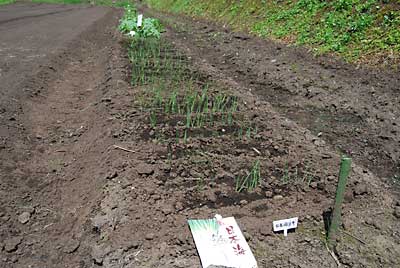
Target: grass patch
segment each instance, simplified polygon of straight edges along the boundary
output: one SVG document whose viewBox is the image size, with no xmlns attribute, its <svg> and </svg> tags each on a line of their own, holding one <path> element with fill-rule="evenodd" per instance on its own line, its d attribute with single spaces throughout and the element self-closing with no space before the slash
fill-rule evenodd
<svg viewBox="0 0 400 268">
<path fill-rule="evenodd" d="M 309 46 L 318 54 L 329 52 L 338 54 L 348 61 L 356 61 L 361 59 L 376 58 L 383 60 L 391 59 L 398 62 L 400 53 L 400 13 L 398 1 L 362 0 L 336 0 L 332 1 L 312 0 L 277 1 L 273 0 L 258 1 L 254 0 L 246 1 L 228 1 L 216 0 L 200 1 L 172 0 L 146 0 L 150 5 L 157 9 L 211 18 L 229 25 L 237 29 L 246 30 L 262 37 L 282 40 L 286 42 Z"/>
<path fill-rule="evenodd" d="M 2 5 L 11 4 L 15 2 L 15 0 L 0 0 L 0 5 Z"/>
</svg>

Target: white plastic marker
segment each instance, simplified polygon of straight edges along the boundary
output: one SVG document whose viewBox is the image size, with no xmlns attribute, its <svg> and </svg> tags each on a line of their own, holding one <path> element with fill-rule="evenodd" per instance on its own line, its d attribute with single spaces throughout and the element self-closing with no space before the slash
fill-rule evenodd
<svg viewBox="0 0 400 268">
<path fill-rule="evenodd" d="M 241 231 L 234 218 L 234 217 L 223 218 L 219 215 L 216 215 L 214 219 L 194 220 L 188 220 L 189 226 L 193 236 L 201 261 L 203 268 L 206 268 L 213 265 L 235 268 L 257 268 L 257 263 Z"/>
<path fill-rule="evenodd" d="M 139 14 L 138 17 L 137 23 L 137 27 L 141 27 L 142 26 L 143 14 Z"/>
<path fill-rule="evenodd" d="M 284 231 L 284 235 L 285 237 L 287 236 L 287 232 L 290 228 L 291 229 L 297 228 L 298 221 L 298 217 L 294 217 L 296 218 L 285 219 L 283 220 L 273 221 L 273 228 L 274 232 L 283 231 Z"/>
</svg>

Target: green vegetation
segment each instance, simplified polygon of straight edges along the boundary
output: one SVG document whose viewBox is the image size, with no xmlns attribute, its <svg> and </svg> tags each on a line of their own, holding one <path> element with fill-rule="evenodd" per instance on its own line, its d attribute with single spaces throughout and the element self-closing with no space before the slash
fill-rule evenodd
<svg viewBox="0 0 400 268">
<path fill-rule="evenodd" d="M 209 17 L 228 24 L 236 29 L 247 30 L 259 36 L 282 40 L 286 42 L 310 46 L 318 53 L 332 52 L 340 55 L 349 61 L 379 59 L 385 59 L 389 56 L 393 59 L 399 59 L 400 51 L 400 1 L 380 0 L 336 0 L 332 1 L 312 0 L 285 0 L 281 1 L 275 0 L 224 1 L 220 0 L 199 1 L 187 0 L 146 0 L 154 8 L 176 12 L 182 12 L 191 15 Z"/>
<path fill-rule="evenodd" d="M 141 88 L 143 92 L 137 98 L 139 106 L 148 113 L 149 126 L 155 130 L 157 139 L 162 142 L 171 141 L 179 143 L 182 138 L 185 144 L 189 138 L 200 135 L 211 136 L 230 134 L 237 134 L 240 139 L 245 136 L 249 139 L 257 133 L 257 129 L 243 119 L 239 112 L 239 101 L 237 97 L 225 94 L 218 89 L 210 89 L 209 84 L 205 83 L 198 74 L 189 68 L 188 59 L 182 55 L 161 39 L 162 26 L 157 19 L 149 18 L 144 18 L 142 27 L 137 27 L 137 11 L 128 5 L 118 27 L 121 33 L 125 34 L 128 45 L 128 55 L 132 65 L 132 84 Z M 166 123 L 169 128 L 164 128 Z"/>
<path fill-rule="evenodd" d="M 194 92 L 186 91 L 184 95 L 179 96 L 176 91 L 169 93 L 170 95 L 164 98 L 158 88 L 154 90 L 152 110 L 150 117 L 151 117 L 151 122 L 155 122 L 155 113 L 156 111 L 165 115 L 171 114 L 176 115 L 181 115 L 184 119 L 186 129 L 195 128 L 201 128 L 205 126 L 213 126 L 217 119 L 229 125 L 233 123 L 233 114 L 237 112 L 237 100 L 233 97 L 227 96 L 222 94 L 214 97 L 212 100 L 208 93 L 206 87 L 201 94 Z"/>
<path fill-rule="evenodd" d="M 162 27 L 159 21 L 155 19 L 151 18 L 144 18 L 141 26 L 138 26 L 138 17 L 137 10 L 129 4 L 125 8 L 125 13 L 121 20 L 118 28 L 121 33 L 128 34 L 133 38 L 132 42 L 134 46 L 138 48 L 144 44 L 139 44 L 139 47 L 136 43 L 140 43 L 141 39 L 145 39 L 152 38 L 159 39 L 161 35 Z M 136 49 L 132 49 L 132 51 L 136 51 Z"/>
<path fill-rule="evenodd" d="M 309 186 L 316 176 L 315 172 L 312 172 L 312 171 L 306 162 L 303 166 L 304 167 L 297 166 L 297 165 L 291 168 L 289 168 L 288 164 L 285 164 L 281 180 L 283 185 L 290 184 L 300 184 L 304 185 Z"/>
<path fill-rule="evenodd" d="M 0 5 L 4 5 L 13 3 L 16 1 L 14 0 L 0 0 Z"/>
<path fill-rule="evenodd" d="M 129 42 L 128 54 L 132 65 L 132 84 L 143 88 L 143 94 L 140 98 L 140 106 L 148 112 L 150 126 L 155 129 L 166 122 L 176 130 L 168 135 L 171 139 L 176 140 L 183 138 L 185 142 L 188 138 L 188 132 L 194 129 L 203 129 L 205 132 L 207 128 L 222 129 L 226 127 L 233 127 L 239 130 L 245 129 L 248 139 L 257 131 L 242 122 L 239 112 L 239 101 L 237 97 L 229 95 L 210 89 L 208 84 L 200 81 L 196 74 L 190 70 L 186 59 L 156 37 L 143 38 L 127 35 Z"/>
<path fill-rule="evenodd" d="M 84 0 L 87 1 L 94 3 L 95 5 L 108 6 L 121 7 L 125 7 L 132 4 L 133 0 L 115 0 L 117 1 L 109 0 L 94 0 L 90 1 L 88 0 Z"/>
<path fill-rule="evenodd" d="M 261 178 L 260 171 L 260 162 L 258 159 L 253 165 L 248 175 L 244 176 L 239 176 L 235 178 L 235 189 L 237 192 L 241 192 L 245 190 L 249 192 L 252 191 L 259 186 Z"/>
<path fill-rule="evenodd" d="M 243 164 L 231 163 L 226 168 L 235 174 L 228 179 L 233 191 L 245 195 L 249 193 L 257 195 L 256 189 L 261 186 L 261 162 L 265 160 L 261 151 L 268 150 L 259 143 L 263 138 L 263 128 L 259 129 L 260 125 L 237 95 L 232 95 L 230 91 L 213 83 L 205 76 L 192 69 L 190 58 L 186 57 L 164 39 L 161 32 L 162 26 L 158 21 L 150 18 L 142 19 L 151 22 L 150 26 L 137 27 L 137 10 L 128 5 L 119 25 L 119 31 L 124 34 L 129 59 L 131 63 L 131 83 L 135 90 L 134 106 L 140 113 L 143 123 L 139 129 L 139 134 L 141 138 L 167 147 L 165 158 L 170 166 L 174 165 L 176 159 L 190 159 L 184 166 L 200 170 L 208 170 L 207 174 L 193 175 L 196 181 L 184 181 L 191 187 L 195 187 L 196 191 L 201 191 L 217 183 L 216 179 L 209 180 L 217 175 L 213 167 L 213 160 L 222 154 L 226 155 L 232 154 L 229 150 L 234 149 L 233 159 L 241 156 L 240 150 L 249 150 L 257 154 L 256 158 L 246 159 L 249 163 L 245 164 L 245 168 L 238 168 Z M 295 183 L 309 184 L 314 178 L 307 167 L 300 165 L 294 171 L 286 171 L 284 181 L 279 186 Z M 208 152 L 208 148 L 218 147 L 218 143 L 226 143 L 229 148 L 215 148 Z M 145 31 L 145 27 L 151 27 L 152 31 Z"/>
</svg>

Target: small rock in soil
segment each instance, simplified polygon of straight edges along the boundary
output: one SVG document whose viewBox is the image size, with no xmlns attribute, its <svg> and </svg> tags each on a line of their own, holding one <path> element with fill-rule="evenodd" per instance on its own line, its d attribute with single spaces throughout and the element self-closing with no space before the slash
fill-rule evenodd
<svg viewBox="0 0 400 268">
<path fill-rule="evenodd" d="M 171 166 L 165 163 L 164 163 L 160 165 L 160 169 L 164 171 L 165 172 L 169 172 L 171 170 Z"/>
<path fill-rule="evenodd" d="M 25 211 L 31 214 L 31 215 L 35 213 L 36 210 L 35 207 L 28 207 L 24 209 Z"/>
<path fill-rule="evenodd" d="M 165 182 L 161 180 L 157 180 L 155 183 L 159 186 L 161 186 L 165 184 Z"/>
<path fill-rule="evenodd" d="M 313 142 L 315 145 L 320 147 L 325 145 L 325 141 L 321 139 L 315 139 Z"/>
<path fill-rule="evenodd" d="M 331 182 L 336 180 L 336 177 L 334 176 L 329 176 L 328 175 L 327 180 Z"/>
<path fill-rule="evenodd" d="M 167 207 L 162 208 L 162 211 L 164 215 L 168 215 L 174 212 L 174 209 L 169 206 L 165 206 Z"/>
<path fill-rule="evenodd" d="M 221 172 L 220 170 L 216 176 L 216 179 L 234 179 L 234 175 L 231 173 L 227 172 L 223 170 Z"/>
<path fill-rule="evenodd" d="M 176 238 L 176 243 L 174 244 L 178 245 L 182 245 L 185 244 L 185 239 L 182 235 L 182 234 L 178 235 Z"/>
<path fill-rule="evenodd" d="M 328 159 L 332 158 L 332 156 L 328 154 L 326 154 L 326 153 L 321 156 L 323 159 Z"/>
<path fill-rule="evenodd" d="M 17 250 L 19 245 L 21 244 L 22 240 L 22 238 L 20 237 L 14 237 L 9 239 L 8 239 L 4 241 L 4 248 L 6 252 L 10 252 L 9 253 Z"/>
<path fill-rule="evenodd" d="M 207 194 L 206 192 L 207 200 L 208 200 L 214 203 L 217 201 L 217 198 L 214 192 L 208 192 Z"/>
<path fill-rule="evenodd" d="M 326 193 L 330 194 L 334 194 L 336 191 L 336 187 L 333 185 L 327 185 L 325 190 L 326 192 Z"/>
<path fill-rule="evenodd" d="M 244 206 L 248 204 L 248 201 L 246 200 L 241 200 L 240 203 L 240 205 Z"/>
<path fill-rule="evenodd" d="M 103 246 L 99 245 L 97 245 L 92 248 L 92 251 L 91 255 L 93 260 L 95 264 L 100 265 L 104 264 L 103 263 L 103 260 L 106 255 L 111 252 L 110 248 L 108 247 Z"/>
<path fill-rule="evenodd" d="M 154 171 L 153 166 L 145 163 L 143 163 L 139 164 L 136 168 L 136 169 L 139 175 L 150 175 L 154 173 Z"/>
<path fill-rule="evenodd" d="M 376 220 L 372 219 L 368 219 L 364 222 L 367 224 L 374 227 L 375 229 L 380 230 L 383 228 L 381 226 Z"/>
<path fill-rule="evenodd" d="M 318 183 L 316 182 L 312 182 L 311 181 L 310 186 L 312 189 L 316 189 L 318 185 Z"/>
<path fill-rule="evenodd" d="M 344 198 L 346 202 L 350 203 L 354 200 L 354 196 L 353 192 L 349 191 L 348 191 L 346 192 L 345 193 Z"/>
<path fill-rule="evenodd" d="M 126 189 L 128 187 L 133 185 L 133 181 L 130 181 L 126 179 L 122 181 L 121 186 L 122 189 Z"/>
<path fill-rule="evenodd" d="M 267 198 L 272 198 L 273 196 L 273 192 L 271 191 L 267 191 L 266 190 L 265 195 Z"/>
<path fill-rule="evenodd" d="M 153 233 L 148 233 L 145 237 L 146 240 L 153 240 L 155 236 Z"/>
<path fill-rule="evenodd" d="M 250 39 L 250 37 L 244 34 L 241 34 L 237 33 L 233 35 L 233 39 L 234 38 L 241 40 L 246 40 Z"/>
<path fill-rule="evenodd" d="M 94 230 L 99 231 L 101 230 L 101 228 L 110 222 L 110 219 L 108 215 L 99 215 L 101 214 L 97 215 L 92 218 L 91 219 L 92 225 L 94 229 Z"/>
<path fill-rule="evenodd" d="M 213 188 L 217 186 L 218 185 L 214 182 L 213 181 L 209 182 L 208 186 L 211 188 Z"/>
<path fill-rule="evenodd" d="M 202 176 L 202 174 L 194 170 L 190 170 L 190 175 L 195 178 L 201 178 Z"/>
<path fill-rule="evenodd" d="M 288 204 L 288 207 L 294 207 L 297 203 L 297 199 L 295 196 L 295 198 L 291 200 Z"/>
<path fill-rule="evenodd" d="M 305 237 L 298 242 L 302 243 L 311 243 L 312 239 L 308 237 Z"/>
<path fill-rule="evenodd" d="M 183 204 L 181 202 L 177 202 L 175 205 L 175 209 L 178 211 L 180 211 L 184 209 Z"/>
<path fill-rule="evenodd" d="M 161 198 L 161 196 L 157 194 L 153 195 L 152 196 L 154 201 L 160 200 Z"/>
<path fill-rule="evenodd" d="M 352 226 L 352 222 L 346 218 L 343 218 L 342 223 L 343 229 L 346 230 L 350 230 Z"/>
<path fill-rule="evenodd" d="M 21 213 L 18 217 L 18 221 L 23 224 L 27 224 L 25 223 L 29 222 L 31 215 L 29 212 L 25 212 Z"/>
<path fill-rule="evenodd" d="M 355 188 L 354 190 L 354 194 L 357 195 L 363 195 L 368 193 L 369 192 L 368 187 L 367 185 L 363 184 L 358 184 Z"/>
<path fill-rule="evenodd" d="M 110 180 L 115 178 L 118 177 L 118 172 L 116 171 L 109 173 L 106 177 L 107 180 Z"/>
<path fill-rule="evenodd" d="M 131 249 L 135 249 L 139 248 L 140 244 L 140 242 L 138 241 L 132 241 L 129 245 L 125 246 L 124 251 L 129 251 Z"/>
<path fill-rule="evenodd" d="M 270 236 L 271 234 L 271 230 L 269 229 L 264 229 L 264 228 L 260 230 L 261 235 L 266 236 Z"/>
<path fill-rule="evenodd" d="M 65 245 L 63 249 L 64 253 L 66 253 L 70 254 L 74 252 L 78 249 L 80 245 L 80 241 L 74 239 L 69 241 L 68 241 L 66 245 Z"/>
<path fill-rule="evenodd" d="M 233 268 L 231 267 L 221 265 L 211 265 L 206 268 Z"/>
<path fill-rule="evenodd" d="M 354 258 L 352 254 L 348 252 L 338 252 L 338 258 L 341 264 L 348 265 L 348 266 L 353 267 Z"/>
<path fill-rule="evenodd" d="M 275 193 L 273 194 L 279 194 L 283 191 L 282 190 L 278 188 L 274 188 L 273 192 Z"/>
<path fill-rule="evenodd" d="M 394 210 L 394 211 L 393 215 L 397 218 L 400 219 L 400 207 L 396 207 Z"/>
<path fill-rule="evenodd" d="M 318 182 L 317 185 L 317 189 L 320 190 L 324 190 L 326 186 L 325 182 Z"/>
<path fill-rule="evenodd" d="M 253 237 L 245 230 L 243 230 L 243 235 L 247 241 L 252 241 L 253 239 Z"/>
<path fill-rule="evenodd" d="M 281 195 L 277 195 L 273 196 L 274 201 L 275 200 L 279 200 L 283 199 L 283 196 Z"/>
</svg>

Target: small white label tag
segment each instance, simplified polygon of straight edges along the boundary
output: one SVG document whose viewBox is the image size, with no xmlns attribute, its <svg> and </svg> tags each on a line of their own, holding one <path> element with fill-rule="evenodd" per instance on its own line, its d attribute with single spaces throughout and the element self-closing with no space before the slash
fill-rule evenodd
<svg viewBox="0 0 400 268">
<path fill-rule="evenodd" d="M 283 220 L 273 221 L 273 228 L 274 232 L 283 231 L 284 231 L 284 236 L 287 236 L 287 231 L 290 229 L 297 228 L 298 221 L 298 217 L 294 217 L 296 218 L 285 219 Z"/>
<path fill-rule="evenodd" d="M 137 27 L 141 27 L 142 26 L 143 14 L 139 14 L 138 17 L 137 23 Z"/>
</svg>

